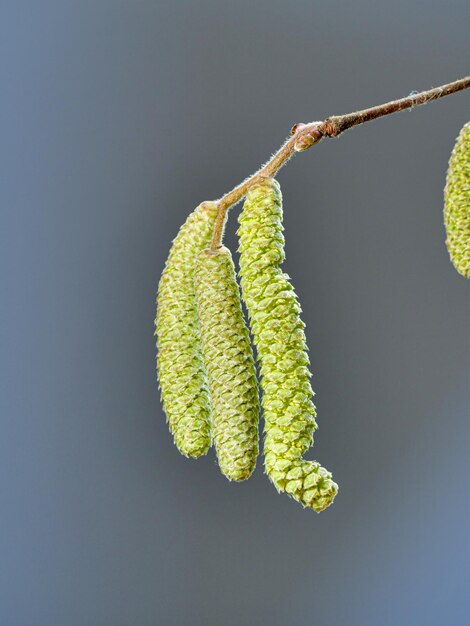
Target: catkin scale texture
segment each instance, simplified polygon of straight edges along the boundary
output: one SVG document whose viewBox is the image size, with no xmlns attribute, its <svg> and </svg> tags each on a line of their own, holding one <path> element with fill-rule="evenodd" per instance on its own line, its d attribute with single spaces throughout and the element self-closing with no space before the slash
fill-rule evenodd
<svg viewBox="0 0 470 626">
<path fill-rule="evenodd" d="M 450 158 L 444 193 L 444 219 L 447 237 L 446 242 L 451 260 L 456 270 L 466 278 L 470 278 L 470 121 L 462 129 L 457 139 Z"/>
<path fill-rule="evenodd" d="M 279 266 L 285 258 L 282 219 L 282 198 L 279 184 L 274 179 L 267 179 L 248 192 L 239 220 L 240 254 L 240 270 L 242 295 L 247 307 L 260 367 L 263 411 L 265 420 L 264 437 L 265 470 L 277 489 L 290 495 L 304 506 L 320 512 L 331 504 L 338 490 L 329 473 L 316 462 L 303 460 L 302 456 L 313 444 L 313 433 L 316 428 L 315 415 L 304 326 L 300 316 L 300 306 L 288 276 L 282 272 Z"/>
<path fill-rule="evenodd" d="M 195 284 L 202 349 L 209 382 L 211 406 L 212 434 L 221 471 L 229 480 L 240 481 L 247 479 L 253 473 L 258 453 L 258 435 L 259 395 L 254 360 L 248 331 L 242 313 L 240 295 L 231 254 L 227 248 L 221 246 L 217 251 L 205 250 L 198 256 L 195 275 Z"/>
<path fill-rule="evenodd" d="M 200 342 L 194 283 L 194 276 L 197 255 L 209 245 L 217 211 L 217 205 L 213 202 L 204 202 L 191 213 L 175 238 L 159 283 L 157 298 L 157 312 L 155 322 L 155 333 L 157 337 L 157 369 L 163 406 L 176 446 L 183 455 L 196 458 L 206 454 L 211 444 L 209 391 Z"/>
</svg>

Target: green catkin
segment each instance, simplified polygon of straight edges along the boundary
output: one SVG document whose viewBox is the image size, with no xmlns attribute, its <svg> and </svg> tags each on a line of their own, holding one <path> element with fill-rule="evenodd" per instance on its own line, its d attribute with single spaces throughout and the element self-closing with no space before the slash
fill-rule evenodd
<svg viewBox="0 0 470 626">
<path fill-rule="evenodd" d="M 176 446 L 183 455 L 196 458 L 206 454 L 211 444 L 209 392 L 200 342 L 194 285 L 194 275 L 197 255 L 209 245 L 217 212 L 217 205 L 213 202 L 204 202 L 191 213 L 175 238 L 159 283 L 157 298 L 157 312 L 155 322 L 157 341 L 157 369 L 163 406 Z"/>
<path fill-rule="evenodd" d="M 282 197 L 278 181 L 267 179 L 248 192 L 242 213 L 239 218 L 240 260 L 242 295 L 247 307 L 260 366 L 263 411 L 265 420 L 264 437 L 265 470 L 278 491 L 286 492 L 304 506 L 320 512 L 332 503 L 338 489 L 329 472 L 316 462 L 303 460 L 302 456 L 313 444 L 313 433 L 316 428 L 313 393 L 309 380 L 310 376 L 304 325 L 300 318 L 300 306 L 288 276 L 282 272 L 279 266 L 285 258 L 282 219 Z"/>
<path fill-rule="evenodd" d="M 463 127 L 457 139 L 450 158 L 444 194 L 444 220 L 447 237 L 446 243 L 451 260 L 456 270 L 466 278 L 470 278 L 470 121 Z"/>
<path fill-rule="evenodd" d="M 216 251 L 206 250 L 199 255 L 196 266 L 195 281 L 202 349 L 209 382 L 211 404 L 212 434 L 221 471 L 229 480 L 240 481 L 247 479 L 253 473 L 258 453 L 258 434 L 259 396 L 253 355 L 248 331 L 242 313 L 239 289 L 236 279 L 235 270 L 230 251 L 223 246 Z"/>
</svg>

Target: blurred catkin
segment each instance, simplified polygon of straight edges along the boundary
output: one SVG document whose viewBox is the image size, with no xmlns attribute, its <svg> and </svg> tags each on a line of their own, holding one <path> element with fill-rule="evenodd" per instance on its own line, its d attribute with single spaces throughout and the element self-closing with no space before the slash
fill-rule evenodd
<svg viewBox="0 0 470 626">
<path fill-rule="evenodd" d="M 260 365 L 263 410 L 265 419 L 264 438 L 265 470 L 279 492 L 286 492 L 304 506 L 320 512 L 331 504 L 338 490 L 329 473 L 316 462 L 303 460 L 302 456 L 313 444 L 313 432 L 316 427 L 313 394 L 309 380 L 310 376 L 304 325 L 300 318 L 300 306 L 289 278 L 279 267 L 285 257 L 282 221 L 282 197 L 278 181 L 267 179 L 248 192 L 239 220 L 240 254 L 240 269 L 242 295 L 247 307 Z"/>
<path fill-rule="evenodd" d="M 157 311 L 155 323 L 157 340 L 157 369 L 163 406 L 176 446 L 183 455 L 196 458 L 207 453 L 211 443 L 209 394 L 206 374 L 201 350 L 194 284 L 194 275 L 197 255 L 209 245 L 218 206 L 213 202 L 204 202 L 191 213 L 175 238 L 159 283 L 157 299 Z"/>
<path fill-rule="evenodd" d="M 258 453 L 258 430 L 259 398 L 253 354 L 248 331 L 242 313 L 240 295 L 231 254 L 227 248 L 222 247 L 215 251 L 206 250 L 199 255 L 196 266 L 195 281 L 202 349 L 209 382 L 211 402 L 212 433 L 221 472 L 230 480 L 239 481 L 247 479 L 254 470 Z"/>
<path fill-rule="evenodd" d="M 446 242 L 451 260 L 456 270 L 466 278 L 470 278 L 470 121 L 463 126 L 457 139 L 450 158 L 444 194 L 444 219 L 447 237 Z"/>
</svg>

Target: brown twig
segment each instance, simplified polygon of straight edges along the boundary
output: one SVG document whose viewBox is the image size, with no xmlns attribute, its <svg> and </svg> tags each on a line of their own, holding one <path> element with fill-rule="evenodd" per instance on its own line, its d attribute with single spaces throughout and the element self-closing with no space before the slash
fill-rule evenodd
<svg viewBox="0 0 470 626">
<path fill-rule="evenodd" d="M 279 170 L 295 153 L 304 151 L 316 144 L 325 137 L 336 137 L 348 129 L 366 122 L 407 109 L 430 102 L 470 87 L 470 76 L 442 86 L 418 93 L 413 93 L 406 97 L 356 112 L 338 116 L 332 116 L 322 121 L 305 124 L 299 123 L 292 128 L 291 135 L 265 165 L 255 173 L 218 200 L 218 213 L 215 224 L 211 246 L 212 251 L 218 249 L 221 244 L 225 222 L 229 208 L 241 200 L 251 188 L 265 178 L 274 177 Z"/>
</svg>

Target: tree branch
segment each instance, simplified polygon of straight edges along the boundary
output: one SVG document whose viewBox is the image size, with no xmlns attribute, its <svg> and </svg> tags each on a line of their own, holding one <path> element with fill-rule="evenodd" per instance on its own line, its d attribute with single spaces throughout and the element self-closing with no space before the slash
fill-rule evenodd
<svg viewBox="0 0 470 626">
<path fill-rule="evenodd" d="M 211 250 L 216 250 L 221 244 L 225 222 L 229 208 L 241 200 L 251 188 L 265 178 L 274 177 L 281 167 L 292 157 L 295 152 L 301 152 L 320 142 L 325 137 L 336 137 L 348 129 L 372 120 L 436 100 L 443 97 L 470 87 L 470 76 L 420 93 L 412 93 L 407 97 L 359 111 L 343 115 L 327 117 L 324 121 L 313 122 L 306 124 L 299 123 L 292 128 L 291 135 L 269 161 L 255 173 L 218 200 L 218 211 L 211 246 Z"/>
</svg>

